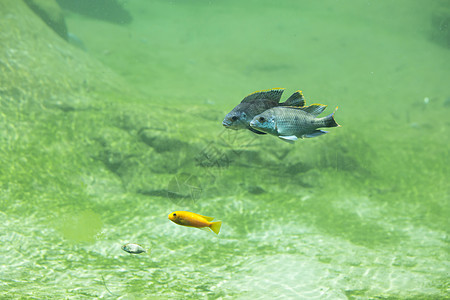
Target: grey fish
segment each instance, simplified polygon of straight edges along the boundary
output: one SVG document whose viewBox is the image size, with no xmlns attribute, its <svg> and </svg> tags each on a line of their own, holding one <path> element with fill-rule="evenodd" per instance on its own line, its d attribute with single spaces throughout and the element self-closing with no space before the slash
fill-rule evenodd
<svg viewBox="0 0 450 300">
<path fill-rule="evenodd" d="M 241 129 L 248 129 L 259 134 L 266 134 L 249 126 L 249 123 L 255 116 L 270 108 L 278 106 L 297 106 L 302 107 L 306 104 L 302 93 L 300 90 L 293 93 L 284 103 L 279 103 L 284 89 L 282 88 L 274 88 L 268 90 L 258 91 L 246 96 L 231 112 L 227 114 L 222 123 L 227 128 L 236 130 Z"/>
<path fill-rule="evenodd" d="M 139 254 L 147 251 L 141 246 L 137 244 L 131 243 L 129 243 L 122 246 L 121 245 L 122 250 L 123 250 L 131 254 Z"/>
<path fill-rule="evenodd" d="M 310 138 L 319 136 L 328 132 L 317 128 L 326 127 L 340 127 L 334 119 L 334 114 L 338 108 L 331 114 L 325 117 L 317 118 L 318 115 L 324 110 L 324 106 L 315 104 L 303 109 L 295 107 L 276 107 L 269 109 L 254 117 L 250 124 L 250 126 L 256 130 L 277 136 L 286 141 L 292 143 L 299 138 Z"/>
</svg>

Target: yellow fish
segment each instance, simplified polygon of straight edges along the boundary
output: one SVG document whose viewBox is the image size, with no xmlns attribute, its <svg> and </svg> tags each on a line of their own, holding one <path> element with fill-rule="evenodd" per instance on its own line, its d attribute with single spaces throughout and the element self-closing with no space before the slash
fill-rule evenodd
<svg viewBox="0 0 450 300">
<path fill-rule="evenodd" d="M 173 222 L 180 225 L 185 226 L 193 227 L 201 229 L 205 228 L 206 229 L 211 229 L 214 233 L 219 234 L 222 223 L 221 221 L 211 222 L 214 218 L 200 215 L 198 214 L 186 211 L 175 211 L 168 215 L 168 218 Z"/>
</svg>

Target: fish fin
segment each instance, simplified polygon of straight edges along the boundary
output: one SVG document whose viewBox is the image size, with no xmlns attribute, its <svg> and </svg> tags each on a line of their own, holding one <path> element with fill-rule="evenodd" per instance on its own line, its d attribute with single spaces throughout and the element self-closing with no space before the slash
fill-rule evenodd
<svg viewBox="0 0 450 300">
<path fill-rule="evenodd" d="M 314 132 L 308 134 L 302 135 L 307 138 L 311 138 L 315 137 L 328 133 L 328 131 L 319 130 L 315 130 Z"/>
<path fill-rule="evenodd" d="M 209 222 L 213 220 L 214 218 L 215 217 L 211 217 L 200 215 L 198 216 L 200 216 L 207 220 Z"/>
<path fill-rule="evenodd" d="M 222 223 L 221 221 L 216 221 L 218 222 L 212 222 L 210 226 L 210 228 L 214 233 L 219 234 Z"/>
<path fill-rule="evenodd" d="M 281 138 L 282 140 L 292 144 L 293 142 L 294 144 L 294 141 L 298 140 L 297 136 L 293 135 L 289 136 L 279 136 L 280 140 Z"/>
<path fill-rule="evenodd" d="M 267 99 L 273 101 L 279 102 L 281 98 L 284 88 L 272 88 L 274 89 L 263 90 L 252 93 L 245 97 L 241 102 L 242 103 L 253 101 L 259 99 Z"/>
<path fill-rule="evenodd" d="M 255 129 L 251 127 L 248 128 L 248 129 L 253 132 L 257 134 L 258 134 L 262 135 L 267 133 L 263 132 L 262 132 Z"/>
<path fill-rule="evenodd" d="M 337 111 L 338 107 L 336 107 L 335 111 L 331 114 L 327 116 L 322 118 L 322 119 L 324 123 L 323 127 L 342 127 L 335 121 L 334 116 L 335 112 Z"/>
<path fill-rule="evenodd" d="M 280 102 L 280 106 L 294 106 L 303 107 L 305 106 L 305 102 L 304 97 L 301 90 L 298 90 L 289 97 L 285 102 L 281 103 Z"/>
<path fill-rule="evenodd" d="M 326 109 L 327 105 L 319 104 L 312 104 L 308 106 L 300 108 L 302 110 L 315 116 L 317 116 L 323 112 Z"/>
<path fill-rule="evenodd" d="M 319 104 L 311 104 L 311 105 L 304 107 L 306 106 L 301 107 L 295 106 L 283 106 L 286 108 L 297 110 L 301 110 L 316 116 L 322 112 L 326 109 L 327 105 Z"/>
<path fill-rule="evenodd" d="M 211 232 L 211 229 L 208 227 L 196 227 L 196 228 L 204 231 Z"/>
</svg>

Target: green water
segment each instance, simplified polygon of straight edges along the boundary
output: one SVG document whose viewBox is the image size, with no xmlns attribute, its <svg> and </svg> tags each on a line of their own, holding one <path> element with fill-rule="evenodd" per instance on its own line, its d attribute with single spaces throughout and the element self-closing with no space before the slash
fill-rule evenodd
<svg viewBox="0 0 450 300">
<path fill-rule="evenodd" d="M 241 1 L 158 1 L 128 0 L 124 5 L 134 18 L 131 24 L 113 24 L 65 11 L 66 27 L 85 44 L 86 52 L 64 42 L 20 1 L 0 2 L 0 298 L 59 299 L 107 298 L 134 299 L 445 299 L 450 297 L 449 230 L 450 226 L 449 169 L 450 56 L 446 23 L 450 16 L 450 7 L 446 1 Z M 277 87 L 286 87 L 284 98 L 301 88 L 307 103 L 327 103 L 327 114 L 339 105 L 335 118 L 343 127 L 330 129 L 330 134 L 289 144 L 274 137 L 223 129 L 222 118 L 244 97 L 253 91 Z M 176 225 L 166 218 L 174 210 L 186 210 L 213 217 L 224 222 L 219 235 Z M 119 248 L 128 242 L 137 243 L 150 251 L 146 254 L 130 255 Z"/>
</svg>

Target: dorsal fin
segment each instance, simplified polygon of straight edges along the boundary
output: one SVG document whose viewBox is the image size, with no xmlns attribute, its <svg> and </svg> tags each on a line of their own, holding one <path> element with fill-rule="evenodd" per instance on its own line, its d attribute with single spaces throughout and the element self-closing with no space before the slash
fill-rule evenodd
<svg viewBox="0 0 450 300">
<path fill-rule="evenodd" d="M 319 104 L 313 104 L 305 107 L 291 106 L 283 106 L 283 107 L 291 109 L 300 110 L 304 111 L 315 116 L 319 115 L 321 113 L 326 109 L 327 105 Z M 279 105 L 278 107 L 280 107 Z"/>
<path fill-rule="evenodd" d="M 241 102 L 241 103 L 253 101 L 259 99 L 266 99 L 278 102 L 280 101 L 284 88 L 272 88 L 274 89 L 263 90 L 252 93 L 245 97 Z"/>
<path fill-rule="evenodd" d="M 213 220 L 214 218 L 215 217 L 211 217 L 200 215 L 200 216 L 204 218 L 209 222 Z"/>
<path fill-rule="evenodd" d="M 305 106 L 305 102 L 304 97 L 301 90 L 298 90 L 289 97 L 285 102 L 281 103 L 280 104 L 280 105 L 285 106 L 296 106 L 301 107 Z"/>
<path fill-rule="evenodd" d="M 326 109 L 327 105 L 319 104 L 313 104 L 306 107 L 299 108 L 306 112 L 311 114 L 317 116 L 323 112 Z"/>
</svg>

